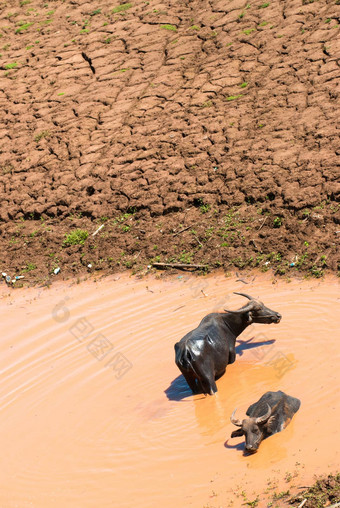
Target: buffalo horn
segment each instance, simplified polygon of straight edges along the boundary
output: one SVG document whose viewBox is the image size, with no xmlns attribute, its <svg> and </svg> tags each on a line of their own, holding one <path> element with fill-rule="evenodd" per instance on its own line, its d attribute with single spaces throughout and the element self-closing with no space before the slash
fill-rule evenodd
<svg viewBox="0 0 340 508">
<path fill-rule="evenodd" d="M 257 418 L 256 419 L 255 423 L 257 424 L 266 422 L 269 418 L 271 415 L 271 411 L 272 413 L 271 407 L 267 403 L 268 408 L 267 412 L 263 415 Z"/>
<path fill-rule="evenodd" d="M 237 408 L 236 407 L 232 414 L 230 418 L 231 423 L 235 425 L 235 426 L 242 427 L 242 422 L 239 420 L 234 418 L 235 413 L 236 413 Z"/>
<path fill-rule="evenodd" d="M 246 313 L 254 309 L 256 305 L 255 301 L 252 301 L 244 307 L 236 311 L 232 311 L 227 309 L 223 309 L 227 312 L 237 314 L 241 314 Z"/>
<path fill-rule="evenodd" d="M 235 292 L 233 293 L 244 297 L 245 297 L 250 300 L 255 300 L 254 298 L 249 295 L 244 293 Z"/>
</svg>

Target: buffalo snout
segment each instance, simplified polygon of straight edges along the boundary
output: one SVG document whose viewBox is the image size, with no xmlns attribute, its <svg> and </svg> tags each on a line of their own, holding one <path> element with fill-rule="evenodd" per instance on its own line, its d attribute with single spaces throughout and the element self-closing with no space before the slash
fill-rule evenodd
<svg viewBox="0 0 340 508">
<path fill-rule="evenodd" d="M 253 445 L 247 444 L 246 443 L 245 449 L 247 453 L 251 453 L 252 454 L 257 452 L 258 451 L 258 447 L 254 447 Z"/>
<path fill-rule="evenodd" d="M 281 321 L 282 317 L 283 316 L 279 313 L 275 313 L 276 315 L 274 317 L 274 321 L 275 323 L 279 323 Z"/>
</svg>

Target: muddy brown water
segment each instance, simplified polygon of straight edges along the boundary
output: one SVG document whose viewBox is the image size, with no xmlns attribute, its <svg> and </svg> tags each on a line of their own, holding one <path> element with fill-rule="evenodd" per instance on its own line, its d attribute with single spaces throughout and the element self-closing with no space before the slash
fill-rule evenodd
<svg viewBox="0 0 340 508">
<path fill-rule="evenodd" d="M 338 397 L 340 375 L 338 321 L 340 297 L 338 280 L 273 282 L 270 276 L 258 275 L 247 278 L 248 284 L 217 274 L 203 278 L 186 275 L 161 280 L 151 277 L 140 280 L 126 275 L 78 284 L 58 284 L 49 289 L 1 290 L 1 346 L 0 409 L 1 477 L 0 504 L 1 508 L 98 507 L 198 507 L 241 506 L 244 501 L 240 491 L 245 490 L 248 500 L 269 487 L 269 493 L 306 484 L 315 474 L 335 471 L 339 465 L 340 442 L 337 435 L 340 417 Z M 241 306 L 246 301 L 232 291 L 244 291 L 262 299 L 266 305 L 284 315 L 279 325 L 253 325 L 239 337 L 237 360 L 217 383 L 219 391 L 215 397 L 192 396 L 174 362 L 173 345 L 208 312 Z M 301 408 L 285 431 L 264 441 L 257 454 L 245 458 L 241 438 L 228 439 L 234 428 L 228 418 L 237 405 L 239 416 L 266 391 L 281 389 L 302 400 Z"/>
</svg>

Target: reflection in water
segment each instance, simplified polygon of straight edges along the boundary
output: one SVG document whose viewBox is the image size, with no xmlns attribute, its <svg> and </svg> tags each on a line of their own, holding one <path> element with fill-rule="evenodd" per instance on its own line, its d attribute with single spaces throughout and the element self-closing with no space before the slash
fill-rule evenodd
<svg viewBox="0 0 340 508">
<path fill-rule="evenodd" d="M 218 392 L 213 396 L 207 395 L 202 398 L 202 396 L 195 396 L 194 400 L 195 408 L 195 414 L 197 422 L 197 428 L 203 436 L 210 436 L 214 438 L 218 431 L 225 428 L 230 422 L 227 407 L 224 403 L 223 399 Z M 209 442 L 214 442 L 215 438 L 213 441 L 209 440 Z"/>
<path fill-rule="evenodd" d="M 304 475 L 303 482 L 311 480 L 314 474 L 335 470 L 340 460 L 340 444 L 323 431 L 330 421 L 339 422 L 338 388 L 340 380 L 337 312 L 338 284 L 334 278 L 322 283 L 312 281 L 272 282 L 270 275 L 260 276 L 249 283 L 248 292 L 282 314 L 282 321 L 277 326 L 253 325 L 237 341 L 237 359 L 217 382 L 218 392 L 215 396 L 193 395 L 174 363 L 174 343 L 195 327 L 206 313 L 225 308 L 225 300 L 233 309 L 243 304 L 243 298 L 232 293 L 241 287 L 235 279 L 217 275 L 197 279 L 193 277 L 139 280 L 125 274 L 100 281 L 71 285 L 56 285 L 50 289 L 14 290 L 9 296 L 7 287 L 0 296 L 2 336 L 0 346 L 0 435 L 1 455 L 0 506 L 6 508 L 79 508 L 105 507 L 140 508 L 187 506 L 198 508 L 208 504 L 227 506 L 237 483 L 252 494 L 267 488 L 267 480 L 288 471 Z M 232 412 L 237 406 L 239 416 L 266 391 L 279 389 L 302 400 L 302 407 L 285 430 L 263 441 L 258 452 L 251 456 L 243 456 L 244 439 L 229 440 L 234 427 L 229 420 Z M 119 378 L 116 371 L 105 366 L 118 353 L 125 356 L 131 367 Z M 81 318 L 91 324 L 91 335 L 76 337 L 70 331 Z M 204 294 L 197 290 L 198 282 L 204 282 Z M 287 490 L 287 484 L 283 482 L 281 490 Z"/>
</svg>

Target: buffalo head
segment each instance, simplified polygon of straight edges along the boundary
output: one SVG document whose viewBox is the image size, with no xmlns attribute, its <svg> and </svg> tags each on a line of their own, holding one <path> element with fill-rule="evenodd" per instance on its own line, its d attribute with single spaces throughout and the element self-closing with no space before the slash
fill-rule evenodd
<svg viewBox="0 0 340 508">
<path fill-rule="evenodd" d="M 253 323 L 264 323 L 268 324 L 275 323 L 279 323 L 282 316 L 277 312 L 272 310 L 267 307 L 261 302 L 246 294 L 242 293 L 234 293 L 245 297 L 251 301 L 244 306 L 240 309 L 236 311 L 232 311 L 225 309 L 225 311 L 230 313 L 235 314 L 241 315 L 248 314 L 248 324 Z"/>
<path fill-rule="evenodd" d="M 245 435 L 245 448 L 247 452 L 254 453 L 257 451 L 260 444 L 266 433 L 266 426 L 271 416 L 272 412 L 271 407 L 267 404 L 268 409 L 264 415 L 257 417 L 251 417 L 243 420 L 239 420 L 234 417 L 236 410 L 236 408 L 230 417 L 231 423 L 241 428 L 231 433 L 231 437 L 235 437 Z"/>
</svg>

